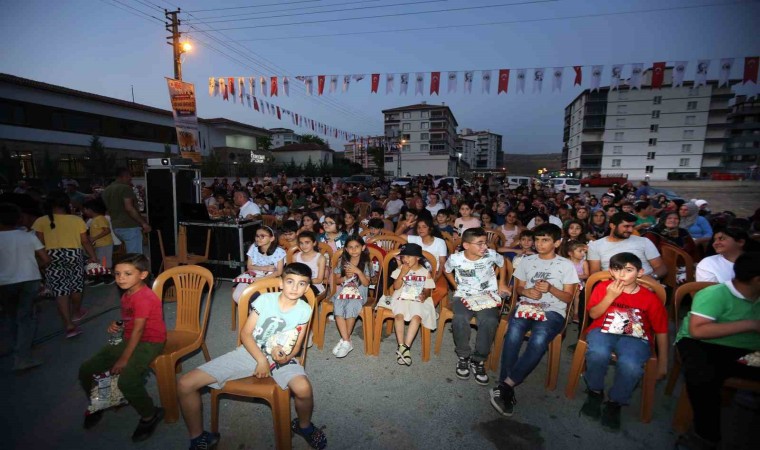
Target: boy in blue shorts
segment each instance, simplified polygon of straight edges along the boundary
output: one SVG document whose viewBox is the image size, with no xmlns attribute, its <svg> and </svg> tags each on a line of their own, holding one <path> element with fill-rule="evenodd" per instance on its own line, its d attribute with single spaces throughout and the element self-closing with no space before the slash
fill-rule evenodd
<svg viewBox="0 0 760 450">
<path fill-rule="evenodd" d="M 323 449 L 327 443 L 324 433 L 311 422 L 313 403 L 312 388 L 303 368 L 295 358 L 302 347 L 305 335 L 302 331 L 310 320 L 312 311 L 307 302 L 299 301 L 311 284 L 311 269 L 303 263 L 291 263 L 284 267 L 281 283 L 282 291 L 262 294 L 252 303 L 252 311 L 241 331 L 241 346 L 231 352 L 202 365 L 181 377 L 178 383 L 178 397 L 183 416 L 190 435 L 190 449 L 213 449 L 217 444 L 221 435 L 203 431 L 200 389 L 206 386 L 219 389 L 228 381 L 239 379 L 253 375 L 259 378 L 272 377 L 281 389 L 289 388 L 295 399 L 295 407 L 298 418 L 292 421 L 291 430 L 303 437 L 312 448 Z M 280 345 L 271 345 L 272 337 L 288 336 L 296 342 L 289 350 Z"/>
</svg>

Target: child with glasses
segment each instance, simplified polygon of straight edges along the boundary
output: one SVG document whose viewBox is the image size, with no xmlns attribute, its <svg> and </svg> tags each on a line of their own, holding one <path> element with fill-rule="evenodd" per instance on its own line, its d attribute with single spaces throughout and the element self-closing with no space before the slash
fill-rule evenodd
<svg viewBox="0 0 760 450">
<path fill-rule="evenodd" d="M 233 300 L 237 303 L 244 290 L 253 282 L 265 278 L 273 278 L 281 276 L 286 255 L 286 252 L 276 244 L 276 237 L 274 232 L 269 226 L 262 226 L 256 231 L 255 238 L 255 242 L 249 249 L 247 253 L 248 258 L 247 263 L 247 273 L 252 277 L 248 281 L 239 283 L 233 292 Z"/>
</svg>

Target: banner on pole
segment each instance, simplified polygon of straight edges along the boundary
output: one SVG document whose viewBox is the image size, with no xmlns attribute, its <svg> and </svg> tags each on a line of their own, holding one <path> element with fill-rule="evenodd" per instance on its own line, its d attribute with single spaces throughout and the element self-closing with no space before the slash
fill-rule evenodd
<svg viewBox="0 0 760 450">
<path fill-rule="evenodd" d="M 168 78 L 167 80 L 175 125 L 180 155 L 184 158 L 188 158 L 197 163 L 201 163 L 201 158 L 197 114 L 194 84 Z"/>
</svg>

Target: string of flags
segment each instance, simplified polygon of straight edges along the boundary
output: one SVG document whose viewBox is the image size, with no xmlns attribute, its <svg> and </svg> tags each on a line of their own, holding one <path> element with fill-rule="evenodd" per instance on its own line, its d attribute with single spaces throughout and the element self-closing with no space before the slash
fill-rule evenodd
<svg viewBox="0 0 760 450">
<path fill-rule="evenodd" d="M 493 76 L 497 76 L 495 95 L 507 94 L 511 88 L 517 93 L 525 93 L 527 81 L 531 80 L 531 93 L 541 93 L 546 76 L 551 78 L 551 92 L 561 91 L 565 80 L 566 72 L 572 77 L 573 86 L 582 86 L 585 75 L 590 76 L 589 87 L 592 91 L 600 89 L 605 70 L 605 65 L 582 66 L 578 65 L 547 68 L 490 69 L 480 70 L 389 73 L 373 73 L 369 75 L 370 93 L 377 94 L 380 90 L 380 84 L 384 79 L 386 94 L 408 95 L 412 83 L 415 95 L 441 95 L 443 88 L 447 94 L 457 93 L 460 89 L 464 94 L 472 94 L 477 74 L 479 76 L 480 94 L 492 94 Z M 626 84 L 632 89 L 641 89 L 645 69 L 652 70 L 651 88 L 660 88 L 664 81 L 667 61 L 659 61 L 647 67 L 642 63 L 612 64 L 609 70 L 609 87 L 614 90 Z M 340 93 L 348 93 L 352 84 L 358 84 L 367 78 L 367 74 L 348 74 L 344 75 L 301 75 L 294 78 L 303 83 L 307 94 L 319 96 Z M 692 64 L 688 61 L 675 61 L 673 65 L 672 86 L 682 87 L 688 72 L 693 71 L 694 86 L 705 85 L 713 59 L 700 59 Z M 289 96 L 289 77 L 262 76 L 257 79 L 261 95 L 273 97 L 283 94 Z M 744 58 L 742 83 L 758 83 L 759 56 Z M 226 99 L 230 89 L 234 89 L 234 78 L 209 78 L 210 95 L 221 95 Z M 718 62 L 718 86 L 722 87 L 728 84 L 737 58 L 721 58 Z M 256 92 L 256 77 L 248 77 L 249 92 Z M 225 80 L 233 79 L 232 88 Z M 238 81 L 242 87 L 246 81 Z"/>
</svg>

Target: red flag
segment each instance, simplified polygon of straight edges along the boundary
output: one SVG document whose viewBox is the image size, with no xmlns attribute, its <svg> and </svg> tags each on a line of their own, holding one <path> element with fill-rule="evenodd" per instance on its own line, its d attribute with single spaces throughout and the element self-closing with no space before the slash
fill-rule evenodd
<svg viewBox="0 0 760 450">
<path fill-rule="evenodd" d="M 575 75 L 574 86 L 583 84 L 582 83 L 582 66 L 574 66 Z"/>
<path fill-rule="evenodd" d="M 228 80 L 228 87 L 230 95 L 232 95 L 234 98 L 235 92 L 235 78 L 233 77 L 229 77 Z"/>
<path fill-rule="evenodd" d="M 254 97 L 253 100 L 253 105 L 255 110 L 258 111 L 259 111 L 259 105 L 256 97 Z"/>
<path fill-rule="evenodd" d="M 281 119 L 281 113 L 279 105 L 278 107 L 277 105 L 276 110 L 277 116 L 280 121 Z"/>
<path fill-rule="evenodd" d="M 431 76 L 430 95 L 434 94 L 439 95 L 440 77 L 440 72 L 431 72 Z"/>
<path fill-rule="evenodd" d="M 509 75 L 510 71 L 509 69 L 500 69 L 499 72 L 499 79 L 498 84 L 497 95 L 503 92 L 506 93 L 508 92 Z"/>
<path fill-rule="evenodd" d="M 759 57 L 745 57 L 743 83 L 752 82 L 757 84 L 758 74 L 758 69 Z"/>
<path fill-rule="evenodd" d="M 270 88 L 270 96 L 278 96 L 278 78 L 276 77 L 271 77 Z"/>
<path fill-rule="evenodd" d="M 371 77 L 371 93 L 377 93 L 379 84 L 380 74 L 372 74 Z"/>
<path fill-rule="evenodd" d="M 318 75 L 318 95 L 322 95 L 323 93 L 325 82 L 325 77 L 324 75 L 320 75 L 319 77 Z"/>
<path fill-rule="evenodd" d="M 657 62 L 653 64 L 652 75 L 651 88 L 661 88 L 664 80 L 664 75 L 666 66 L 666 62 Z"/>
</svg>

